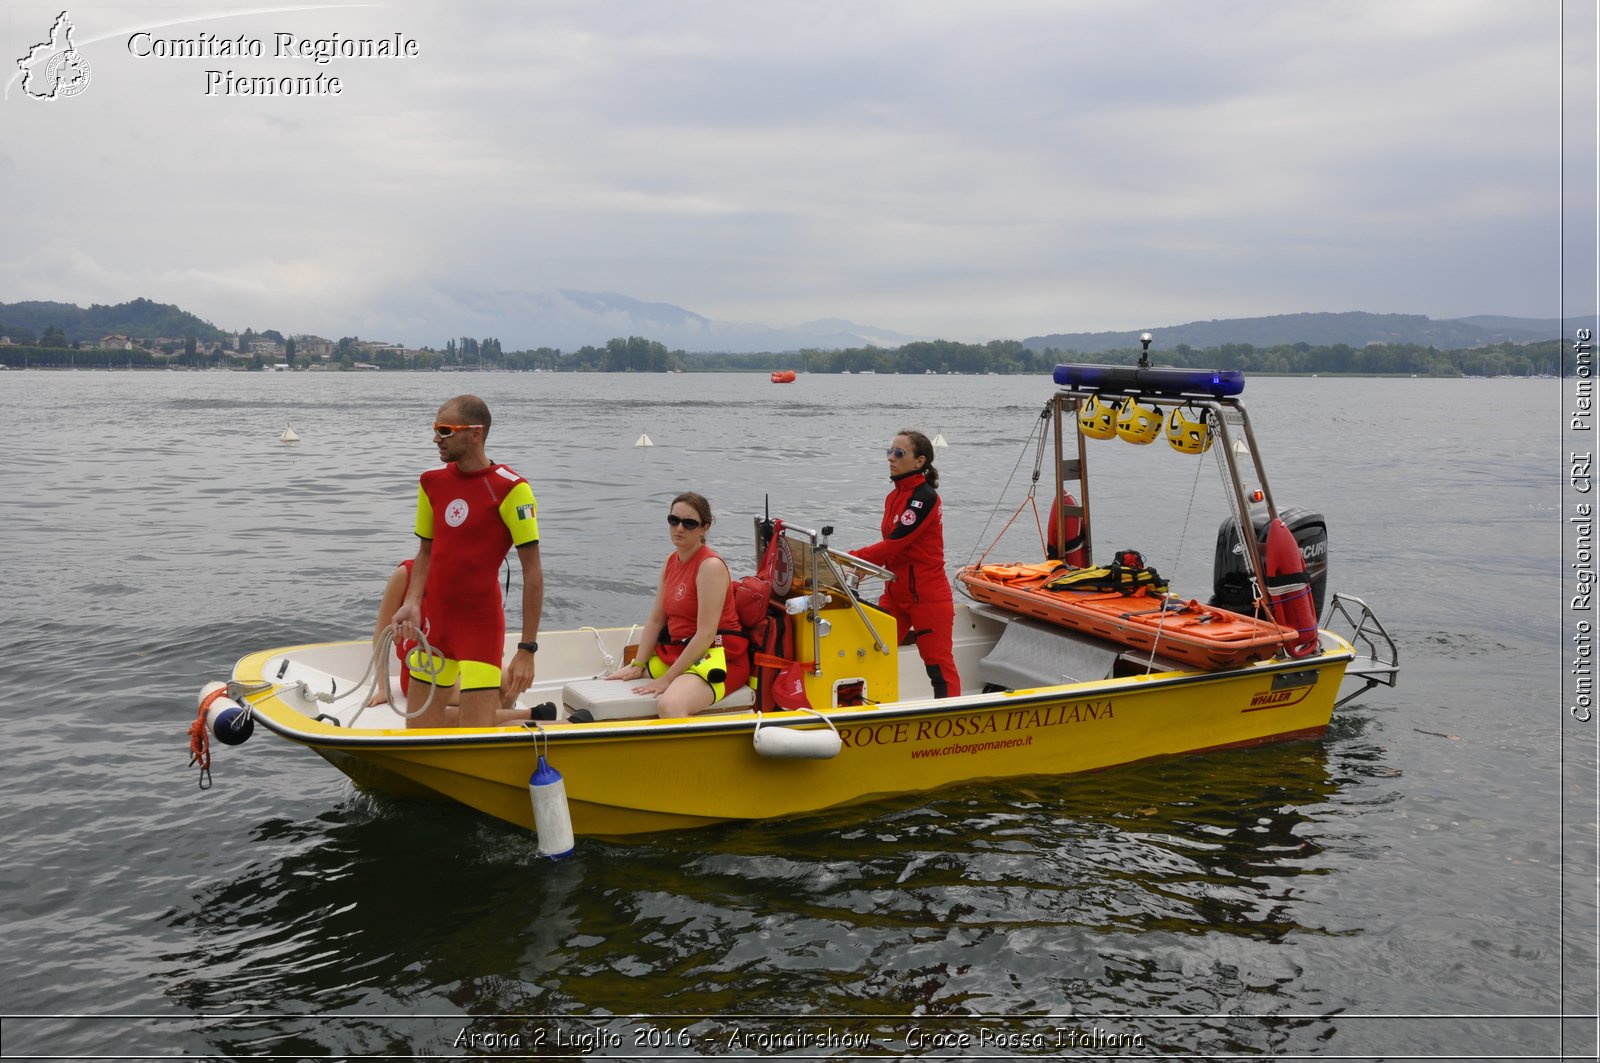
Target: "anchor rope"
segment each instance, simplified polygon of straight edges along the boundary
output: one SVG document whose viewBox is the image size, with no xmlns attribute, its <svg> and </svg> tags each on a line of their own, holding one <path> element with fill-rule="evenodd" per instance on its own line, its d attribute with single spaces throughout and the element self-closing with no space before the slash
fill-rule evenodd
<svg viewBox="0 0 1600 1063">
<path fill-rule="evenodd" d="M 223 686 L 213 691 L 200 701 L 196 720 L 191 723 L 188 730 L 190 753 L 189 767 L 199 766 L 199 788 L 204 791 L 212 786 L 210 740 L 206 718 L 207 713 L 213 702 L 220 696 L 227 693 L 227 687 Z"/>
</svg>

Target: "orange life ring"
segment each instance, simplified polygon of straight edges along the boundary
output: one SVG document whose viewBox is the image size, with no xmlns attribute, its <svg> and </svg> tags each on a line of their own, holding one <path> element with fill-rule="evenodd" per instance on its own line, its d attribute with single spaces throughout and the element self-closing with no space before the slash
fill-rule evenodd
<svg viewBox="0 0 1600 1063">
<path fill-rule="evenodd" d="M 1294 536 L 1281 519 L 1273 519 L 1269 525 L 1265 548 L 1266 588 L 1273 616 L 1279 624 L 1296 630 L 1297 638 L 1286 647 L 1292 657 L 1305 657 L 1316 651 L 1318 644 L 1317 621 L 1311 583 L 1305 568 L 1304 557 Z"/>
<path fill-rule="evenodd" d="M 1063 491 L 1061 496 L 1053 502 L 1049 516 L 1046 535 L 1046 557 L 1051 560 L 1063 560 L 1075 567 L 1085 567 L 1087 560 L 1081 517 L 1070 514 L 1066 516 L 1063 529 L 1061 514 L 1063 506 L 1070 508 L 1078 506 L 1071 492 Z M 1064 529 L 1066 545 L 1064 552 L 1061 546 L 1061 534 Z"/>
</svg>

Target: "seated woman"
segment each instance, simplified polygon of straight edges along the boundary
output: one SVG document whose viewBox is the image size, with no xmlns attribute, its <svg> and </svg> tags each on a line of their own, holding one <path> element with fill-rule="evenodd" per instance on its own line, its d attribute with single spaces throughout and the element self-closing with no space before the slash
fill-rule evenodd
<svg viewBox="0 0 1600 1063">
<path fill-rule="evenodd" d="M 649 679 L 631 689 L 636 693 L 655 696 L 660 717 L 683 717 L 704 710 L 749 680 L 748 645 L 739 628 L 728 566 L 705 542 L 712 520 L 710 504 L 701 494 L 686 492 L 673 499 L 667 519 L 674 552 L 665 561 L 653 609 L 641 632 L 639 657 L 650 656 L 644 661 L 636 660 L 606 678 L 621 680 Z"/>
</svg>

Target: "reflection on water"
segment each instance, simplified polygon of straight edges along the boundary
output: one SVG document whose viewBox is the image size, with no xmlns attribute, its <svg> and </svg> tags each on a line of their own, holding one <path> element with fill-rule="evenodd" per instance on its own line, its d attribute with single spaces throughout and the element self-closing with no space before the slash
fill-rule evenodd
<svg viewBox="0 0 1600 1063">
<path fill-rule="evenodd" d="M 731 824 L 616 843 L 584 839 L 572 859 L 542 862 L 531 837 L 452 806 L 351 792 L 338 808 L 310 824 L 268 819 L 254 827 L 254 840 L 283 855 L 200 891 L 165 917 L 192 945 L 162 958 L 175 977 L 166 992 L 188 1012 L 361 1012 L 376 990 L 411 1014 L 567 1015 L 576 1028 L 600 1015 L 771 1015 L 774 1033 L 805 1013 L 866 1013 L 853 1028 L 880 1038 L 904 1037 L 904 1016 L 1140 1011 L 1299 1010 L 1298 972 L 1271 957 L 1286 936 L 1356 934 L 1360 928 L 1332 924 L 1307 883 L 1331 875 L 1320 818 L 1338 803 L 1339 788 L 1322 745 L 1305 744 L 1132 766 L 1085 776 L 983 784 L 778 823 Z M 211 1035 L 219 1053 L 372 1050 L 360 1024 L 261 1019 Z M 1215 958 L 1202 968 L 1174 961 L 1184 938 L 1203 938 Z M 437 1050 L 438 1021 L 411 1026 L 411 1050 Z M 635 1024 L 617 1019 L 617 1033 L 630 1037 Z M 502 1021 L 503 1034 L 525 1026 L 515 1018 Z M 452 918 L 418 918 L 444 906 Z M 1184 1022 L 1171 1035 L 1193 1038 Z"/>
</svg>

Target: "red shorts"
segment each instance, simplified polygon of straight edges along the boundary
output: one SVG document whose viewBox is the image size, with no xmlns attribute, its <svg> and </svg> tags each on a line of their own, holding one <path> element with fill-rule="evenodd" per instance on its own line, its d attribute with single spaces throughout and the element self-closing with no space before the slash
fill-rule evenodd
<svg viewBox="0 0 1600 1063">
<path fill-rule="evenodd" d="M 445 671 L 438 673 L 438 685 L 451 685 L 460 677 L 463 690 L 499 688 L 504 651 L 505 628 L 504 613 L 497 602 L 493 612 L 453 617 L 430 612 L 424 621 L 423 629 L 436 656 L 445 662 Z M 413 666 L 410 671 L 418 680 L 431 681 L 426 673 Z"/>
</svg>

